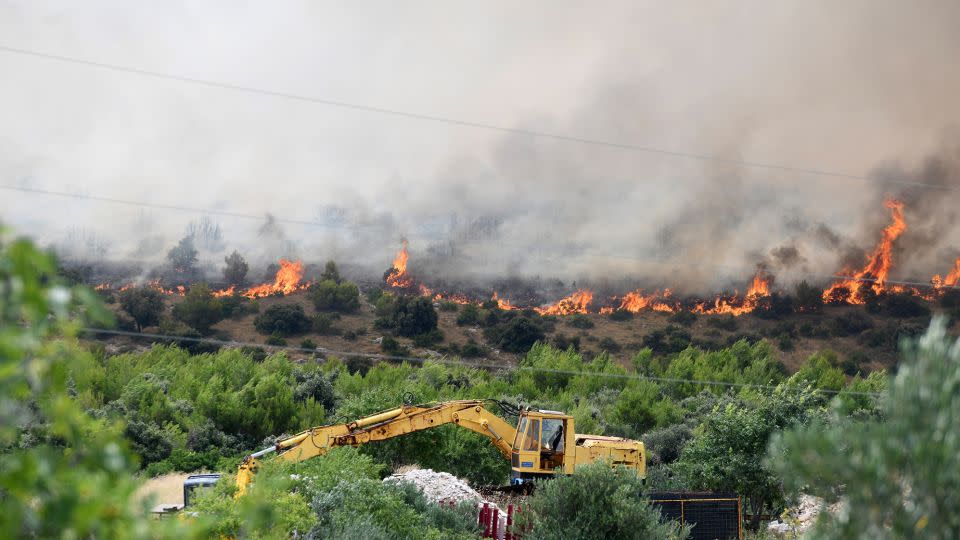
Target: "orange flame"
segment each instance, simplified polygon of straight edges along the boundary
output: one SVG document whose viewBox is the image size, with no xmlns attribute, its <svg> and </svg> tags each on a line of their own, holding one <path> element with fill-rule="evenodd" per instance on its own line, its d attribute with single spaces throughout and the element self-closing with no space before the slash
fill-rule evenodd
<svg viewBox="0 0 960 540">
<path fill-rule="evenodd" d="M 551 305 L 539 308 L 534 308 L 535 311 L 541 315 L 568 315 L 578 313 L 588 313 L 588 308 L 593 298 L 593 292 L 588 290 L 581 289 Z"/>
<path fill-rule="evenodd" d="M 398 252 L 393 261 L 392 266 L 386 279 L 387 284 L 393 287 L 402 288 L 410 287 L 413 283 L 412 278 L 407 274 L 408 250 L 408 242 L 404 238 L 401 250 Z M 424 287 L 422 292 L 427 295 L 431 293 Z"/>
<path fill-rule="evenodd" d="M 625 310 L 635 314 L 646 309 L 650 309 L 656 311 L 673 313 L 679 309 L 678 306 L 672 305 L 664 301 L 672 295 L 671 289 L 666 289 L 661 293 L 659 290 L 649 295 L 644 295 L 642 288 L 625 294 L 620 300 L 619 310 Z M 606 312 L 613 312 L 612 307 Z"/>
<path fill-rule="evenodd" d="M 735 316 L 739 316 L 753 311 L 759 306 L 762 299 L 770 295 L 771 277 L 765 273 L 762 269 L 758 269 L 744 297 L 740 297 L 736 294 L 732 297 L 727 298 L 720 296 L 716 296 L 712 308 L 705 303 L 699 303 L 693 308 L 693 312 L 701 314 L 729 314 Z"/>
<path fill-rule="evenodd" d="M 509 300 L 505 299 L 499 297 L 497 292 L 495 291 L 492 296 L 492 300 L 497 302 L 499 309 L 508 311 L 517 309 L 517 307 L 512 305 Z"/>
<path fill-rule="evenodd" d="M 273 283 L 266 283 L 258 286 L 252 287 L 244 291 L 242 295 L 249 298 L 256 298 L 268 296 L 276 293 L 289 294 L 305 288 L 310 284 L 301 284 L 301 280 L 303 276 L 303 266 L 301 261 L 290 262 L 284 259 L 279 259 L 280 267 L 275 276 Z"/>
<path fill-rule="evenodd" d="M 866 264 L 862 270 L 855 272 L 852 279 L 844 279 L 836 282 L 823 292 L 824 301 L 831 301 L 839 288 L 845 288 L 851 292 L 845 301 L 851 304 L 864 304 L 863 300 L 858 293 L 865 286 L 870 286 L 876 294 L 885 290 L 884 285 L 892 264 L 892 249 L 895 241 L 907 228 L 903 213 L 903 203 L 894 199 L 889 199 L 884 202 L 885 207 L 891 210 L 892 223 L 883 229 L 881 240 L 867 260 Z M 850 269 L 845 269 L 843 273 L 851 273 Z"/>
<path fill-rule="evenodd" d="M 235 292 L 235 286 L 231 285 L 229 288 L 221 290 L 213 291 L 212 294 L 213 296 L 218 298 L 223 297 L 232 296 Z"/>
<path fill-rule="evenodd" d="M 937 287 L 941 286 L 950 287 L 958 286 L 958 281 L 960 281 L 960 257 L 958 257 L 954 264 L 954 268 L 947 274 L 946 278 L 942 278 L 938 275 L 934 276 L 934 285 Z"/>
</svg>

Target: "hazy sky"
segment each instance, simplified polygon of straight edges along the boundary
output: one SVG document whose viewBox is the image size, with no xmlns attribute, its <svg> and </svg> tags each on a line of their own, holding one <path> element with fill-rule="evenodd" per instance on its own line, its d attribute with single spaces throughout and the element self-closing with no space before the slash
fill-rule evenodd
<svg viewBox="0 0 960 540">
<path fill-rule="evenodd" d="M 64 2 L 0 0 L 0 45 L 124 66 L 369 106 L 740 160 L 864 175 L 896 161 L 904 168 L 897 176 L 925 182 L 922 160 L 937 155 L 946 163 L 934 201 L 923 207 L 927 250 L 902 254 L 902 278 L 945 271 L 960 244 L 951 209 L 959 203 L 956 130 L 960 115 L 960 3 L 953 1 L 482 2 Z M 874 182 L 782 172 L 447 125 L 134 75 L 0 51 L 0 183 L 295 219 L 363 226 L 349 231 L 285 225 L 283 243 L 256 235 L 261 222 L 218 218 L 231 247 L 268 259 L 285 253 L 319 261 L 333 256 L 384 268 L 403 236 L 410 238 L 414 260 L 451 275 L 532 275 L 683 279 L 690 287 L 712 287 L 741 279 L 776 246 L 796 246 L 804 260 L 789 271 L 834 272 L 843 254 L 826 246 L 814 232 L 821 223 L 855 246 L 870 247 L 887 215 L 878 201 L 885 193 L 918 197 Z M 141 235 L 157 235 L 161 255 L 199 215 L 0 191 L 0 220 L 55 245 L 95 234 L 109 245 L 108 258 L 129 258 Z"/>
</svg>

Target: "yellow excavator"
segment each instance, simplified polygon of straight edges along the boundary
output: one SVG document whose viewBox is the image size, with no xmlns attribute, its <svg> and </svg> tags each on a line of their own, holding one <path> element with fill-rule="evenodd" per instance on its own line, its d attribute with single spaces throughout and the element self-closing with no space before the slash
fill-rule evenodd
<svg viewBox="0 0 960 540">
<path fill-rule="evenodd" d="M 252 483 L 262 457 L 275 451 L 280 459 L 297 462 L 324 455 L 333 447 L 356 446 L 392 438 L 449 424 L 460 426 L 487 437 L 511 463 L 510 486 L 520 489 L 529 488 L 534 480 L 551 477 L 557 473 L 574 474 L 578 465 L 605 459 L 613 465 L 634 469 L 645 479 L 645 450 L 642 442 L 616 437 L 576 434 L 573 417 L 560 412 L 544 410 L 516 409 L 518 420 L 516 428 L 483 406 L 491 400 L 459 400 L 415 405 L 406 405 L 368 416 L 346 423 L 316 427 L 279 441 L 275 445 L 247 456 L 240 465 L 236 476 L 237 496 L 243 495 Z M 213 483 L 217 480 L 196 478 L 194 487 Z M 185 484 L 185 501 L 188 496 Z M 500 404 L 507 409 L 509 404 Z"/>
</svg>

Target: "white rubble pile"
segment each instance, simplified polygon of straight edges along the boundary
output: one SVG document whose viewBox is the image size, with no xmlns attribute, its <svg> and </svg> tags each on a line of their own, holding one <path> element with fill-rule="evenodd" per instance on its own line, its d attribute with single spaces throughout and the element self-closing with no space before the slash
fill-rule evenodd
<svg viewBox="0 0 960 540">
<path fill-rule="evenodd" d="M 819 514 L 825 510 L 833 514 L 840 513 L 842 506 L 840 502 L 827 506 L 823 499 L 809 495 L 801 495 L 797 505 L 789 510 L 782 520 L 775 520 L 769 523 L 768 531 L 777 535 L 785 535 L 792 534 L 798 536 L 802 536 L 810 530 L 816 521 Z"/>
<path fill-rule="evenodd" d="M 465 501 L 473 502 L 479 510 L 486 502 L 492 513 L 493 509 L 498 509 L 498 531 L 497 538 L 501 540 L 505 539 L 506 522 L 507 514 L 494 503 L 487 501 L 464 481 L 448 473 L 442 472 L 436 472 L 430 469 L 413 469 L 396 473 L 384 479 L 384 483 L 410 483 L 416 486 L 428 500 L 438 503 L 442 502 L 447 503 L 452 501 L 458 503 Z"/>
<path fill-rule="evenodd" d="M 474 490 L 464 481 L 448 473 L 442 472 L 436 472 L 430 469 L 415 469 L 394 474 L 384 479 L 384 483 L 397 483 L 404 482 L 413 484 L 430 500 L 434 502 L 449 501 L 459 502 L 464 501 L 472 501 L 481 504 L 485 502 L 479 493 Z"/>
</svg>

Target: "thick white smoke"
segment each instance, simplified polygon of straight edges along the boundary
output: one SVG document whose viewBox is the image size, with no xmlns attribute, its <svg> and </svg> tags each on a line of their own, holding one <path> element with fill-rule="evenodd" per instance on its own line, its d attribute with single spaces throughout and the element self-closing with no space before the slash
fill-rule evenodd
<svg viewBox="0 0 960 540">
<path fill-rule="evenodd" d="M 926 276 L 947 268 L 956 252 L 957 150 L 948 132 L 960 119 L 960 70 L 956 66 L 960 4 L 951 1 L 755 2 L 484 3 L 471 5 L 436 2 L 350 5 L 307 1 L 253 5 L 222 1 L 200 4 L 122 5 L 106 1 L 56 6 L 24 1 L 0 3 L 1 45 L 259 88 L 509 127 L 724 158 L 727 163 L 471 128 L 233 91 L 0 52 L 5 82 L 0 87 L 0 183 L 261 216 L 262 220 L 212 216 L 223 230 L 223 251 L 203 254 L 211 266 L 234 248 L 261 265 L 284 255 L 318 261 L 333 258 L 383 272 L 403 237 L 411 239 L 411 267 L 448 279 L 538 276 L 574 280 L 622 280 L 705 291 L 747 280 L 756 263 L 765 262 L 787 279 L 805 272 L 829 274 L 859 248 L 869 248 L 887 217 L 878 200 L 888 194 L 904 197 L 916 229 L 904 236 L 901 277 Z M 159 261 L 201 214 L 2 191 L 0 219 L 74 257 Z M 729 162 L 745 161 L 948 185 L 939 190 L 738 165 Z"/>
</svg>

